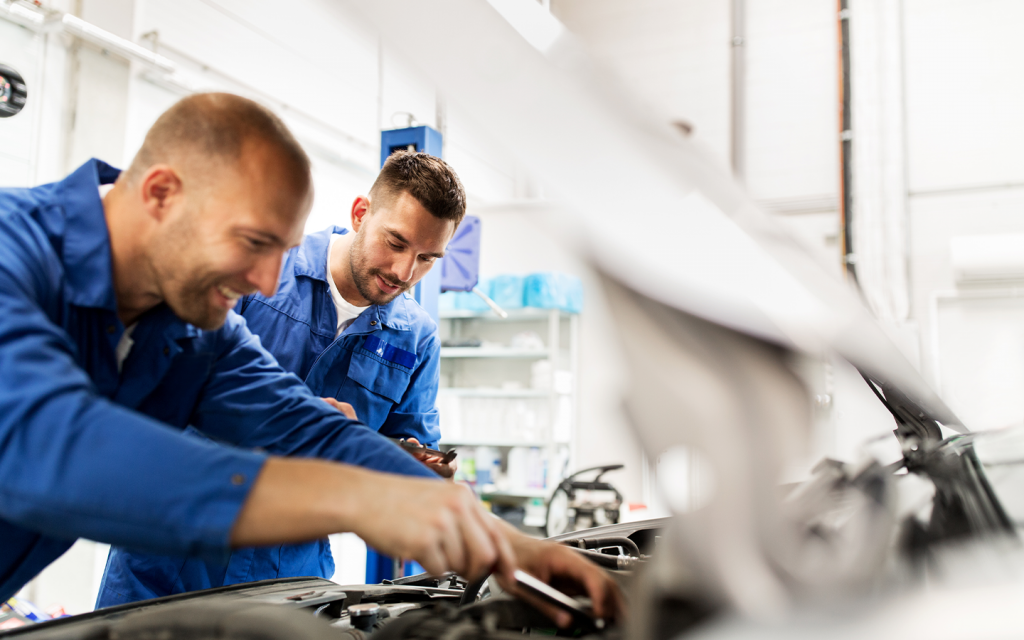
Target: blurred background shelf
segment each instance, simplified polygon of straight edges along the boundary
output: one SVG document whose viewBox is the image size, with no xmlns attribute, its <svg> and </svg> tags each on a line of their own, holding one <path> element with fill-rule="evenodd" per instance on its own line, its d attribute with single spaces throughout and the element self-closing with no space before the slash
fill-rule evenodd
<svg viewBox="0 0 1024 640">
<path fill-rule="evenodd" d="M 457 438 L 445 438 L 443 437 L 440 442 L 440 446 L 445 449 L 460 447 L 490 447 L 499 448 L 522 447 L 543 447 L 555 444 L 568 445 L 568 442 L 560 442 L 552 443 L 552 441 L 546 440 L 541 441 L 522 439 L 479 439 Z"/>
<path fill-rule="evenodd" d="M 548 350 L 542 349 L 520 349 L 509 347 L 441 347 L 440 354 L 442 358 L 518 358 L 537 359 L 546 358 L 550 355 Z"/>
<path fill-rule="evenodd" d="M 441 347 L 441 385 L 438 398 L 443 449 L 458 448 L 459 478 L 471 484 L 480 496 L 492 504 L 495 513 L 529 533 L 537 534 L 544 525 L 547 498 L 574 465 L 577 404 L 577 368 L 580 316 L 555 309 L 509 309 L 505 319 L 491 311 L 441 309 L 440 337 L 452 343 L 471 342 L 484 343 L 479 347 L 461 346 Z"/>
<path fill-rule="evenodd" d="M 479 491 L 479 495 L 484 498 L 493 497 L 532 499 L 547 499 L 549 491 L 545 489 L 523 489 L 521 490 L 483 490 Z"/>
<path fill-rule="evenodd" d="M 545 398 L 549 396 L 550 392 L 545 390 L 529 389 L 476 388 L 439 388 L 439 394 L 441 394 L 464 397 L 481 397 L 488 398 L 492 397 L 503 398 Z"/>
<path fill-rule="evenodd" d="M 544 309 L 529 307 L 525 307 L 517 309 L 504 309 L 509 316 L 503 319 L 491 310 L 481 311 L 458 309 L 442 309 L 439 313 L 441 319 L 473 319 L 493 321 L 510 322 L 529 320 L 548 320 L 552 312 L 561 313 L 557 310 Z"/>
</svg>

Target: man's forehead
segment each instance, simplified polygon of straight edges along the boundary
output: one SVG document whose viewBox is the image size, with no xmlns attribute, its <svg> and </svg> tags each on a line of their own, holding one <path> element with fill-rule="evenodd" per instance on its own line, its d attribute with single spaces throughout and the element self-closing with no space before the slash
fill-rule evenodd
<svg viewBox="0 0 1024 640">
<path fill-rule="evenodd" d="M 219 190 L 215 189 L 215 198 L 221 201 L 221 209 L 227 216 L 230 225 L 265 236 L 279 244 L 289 247 L 299 244 L 311 206 L 312 194 L 309 189 L 302 193 L 301 187 L 288 183 L 272 172 L 266 171 L 266 165 L 258 164 L 254 167 L 262 170 L 248 172 L 238 171 L 228 178 Z"/>
<path fill-rule="evenodd" d="M 404 191 L 380 206 L 377 212 L 382 220 L 382 225 L 394 228 L 403 228 L 416 227 L 420 232 L 428 231 L 432 234 L 444 235 L 454 229 L 454 221 L 440 218 L 429 212 L 420 201 L 407 191 Z"/>
</svg>

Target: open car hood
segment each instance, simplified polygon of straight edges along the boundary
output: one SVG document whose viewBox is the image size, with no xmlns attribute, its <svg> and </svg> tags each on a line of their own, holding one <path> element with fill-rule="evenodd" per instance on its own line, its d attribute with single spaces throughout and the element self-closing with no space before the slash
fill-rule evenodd
<svg viewBox="0 0 1024 640">
<path fill-rule="evenodd" d="M 472 117 L 544 182 L 559 210 L 569 214 L 561 227 L 566 242 L 574 243 L 601 272 L 626 287 L 667 306 L 789 349 L 818 354 L 834 352 L 879 382 L 897 389 L 923 414 L 957 431 L 967 430 L 895 346 L 857 296 L 802 245 L 759 208 L 708 150 L 679 133 L 665 114 L 654 113 L 630 99 L 630 92 L 591 58 L 582 43 L 541 7 L 514 0 L 346 0 L 346 5 L 369 21 L 391 47 L 427 75 L 446 98 Z M 422 47 L 420 34 L 431 32 L 431 47 Z"/>
</svg>

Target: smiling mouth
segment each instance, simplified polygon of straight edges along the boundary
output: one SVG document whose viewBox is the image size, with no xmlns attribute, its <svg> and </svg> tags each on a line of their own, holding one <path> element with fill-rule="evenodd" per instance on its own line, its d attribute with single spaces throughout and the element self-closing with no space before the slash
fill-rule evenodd
<svg viewBox="0 0 1024 640">
<path fill-rule="evenodd" d="M 401 289 L 401 285 L 393 284 L 379 275 L 377 275 L 378 285 L 384 292 L 388 293 L 392 293 Z"/>
<path fill-rule="evenodd" d="M 233 307 L 242 296 L 245 295 L 244 293 L 233 289 L 224 285 L 217 285 L 216 289 L 220 296 L 224 298 L 228 307 Z"/>
<path fill-rule="evenodd" d="M 230 288 L 223 285 L 218 285 L 218 291 L 226 298 L 230 300 L 236 300 L 240 298 L 244 294 L 235 290 Z"/>
</svg>

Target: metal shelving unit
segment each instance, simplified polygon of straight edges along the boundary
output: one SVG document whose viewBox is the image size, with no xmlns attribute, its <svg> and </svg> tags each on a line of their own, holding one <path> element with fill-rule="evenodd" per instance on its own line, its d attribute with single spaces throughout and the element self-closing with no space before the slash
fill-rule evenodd
<svg viewBox="0 0 1024 640">
<path fill-rule="evenodd" d="M 548 357 L 548 351 L 540 349 L 519 349 L 508 347 L 441 347 L 441 358 L 513 358 L 540 359 Z"/>
<path fill-rule="evenodd" d="M 558 483 L 564 471 L 560 464 L 572 469 L 575 455 L 579 334 L 579 316 L 556 310 L 526 308 L 508 310 L 509 318 L 502 318 L 489 311 L 441 310 L 441 338 L 480 338 L 487 345 L 508 345 L 513 334 L 529 331 L 537 333 L 544 342 L 544 348 L 513 348 L 509 346 L 441 347 L 442 384 L 438 396 L 443 448 L 487 447 L 500 452 L 503 468 L 507 466 L 512 449 L 535 448 L 540 450 L 546 467 L 543 486 L 524 486 L 500 482 L 476 485 L 477 493 L 489 501 L 512 505 L 547 499 Z M 550 384 L 541 389 L 531 386 L 534 363 L 548 361 Z"/>
<path fill-rule="evenodd" d="M 527 398 L 548 397 L 549 392 L 541 390 L 524 388 L 514 388 L 510 389 L 498 388 L 444 388 L 439 390 L 439 393 L 464 397 L 496 397 L 519 398 Z"/>
</svg>

